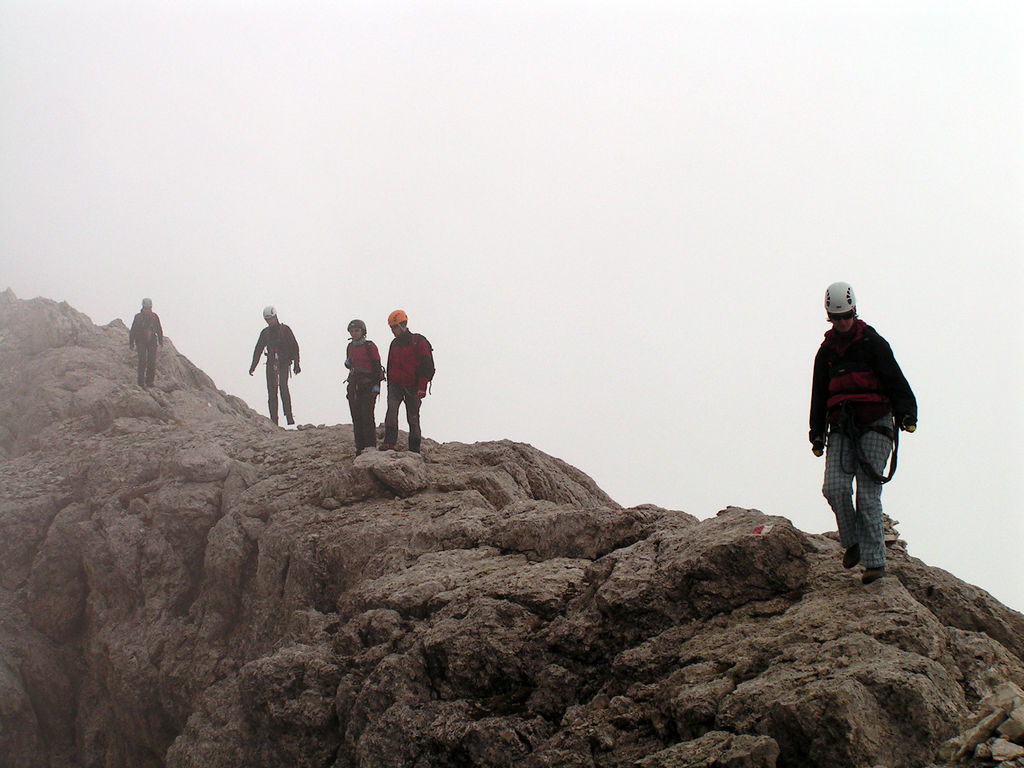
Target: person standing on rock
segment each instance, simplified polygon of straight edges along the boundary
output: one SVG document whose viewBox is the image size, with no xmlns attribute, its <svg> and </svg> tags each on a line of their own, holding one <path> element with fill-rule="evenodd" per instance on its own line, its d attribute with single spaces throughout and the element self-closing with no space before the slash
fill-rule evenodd
<svg viewBox="0 0 1024 768">
<path fill-rule="evenodd" d="M 383 450 L 394 450 L 398 436 L 398 410 L 404 401 L 409 430 L 408 449 L 413 452 L 419 452 L 421 444 L 420 405 L 427 392 L 427 387 L 435 372 L 431 346 L 425 337 L 408 329 L 408 318 L 404 310 L 395 310 L 388 316 L 388 324 L 395 338 L 391 341 L 387 365 L 388 396 Z"/>
<path fill-rule="evenodd" d="M 827 288 L 824 305 L 832 327 L 826 334 L 814 360 L 809 436 L 814 454 L 820 457 L 827 447 L 823 492 L 837 518 L 845 569 L 863 563 L 862 583 L 868 584 L 885 575 L 885 553 L 881 498 L 882 484 L 890 478 L 895 468 L 895 456 L 888 478 L 882 475 L 898 437 L 894 427 L 914 433 L 917 422 L 917 406 L 915 397 L 888 344 L 872 327 L 857 317 L 856 297 L 849 283 L 837 282 Z M 856 478 L 856 504 L 853 499 L 853 480 Z"/>
<path fill-rule="evenodd" d="M 158 343 L 162 348 L 163 342 L 162 326 L 158 315 L 152 311 L 152 300 L 148 298 L 143 298 L 141 309 L 135 316 L 129 334 L 129 350 L 137 348 L 138 353 L 137 376 L 137 385 L 146 388 L 154 385 L 157 349 Z"/>
<path fill-rule="evenodd" d="M 292 425 L 294 421 L 288 381 L 290 367 L 297 376 L 301 371 L 299 357 L 299 347 L 292 331 L 287 325 L 280 323 L 273 306 L 266 306 L 263 311 L 263 316 L 267 325 L 260 334 L 253 355 L 249 375 L 253 375 L 262 354 L 266 351 L 266 376 L 270 419 L 278 425 L 278 389 L 287 424 Z"/>
<path fill-rule="evenodd" d="M 349 370 L 347 393 L 352 418 L 356 452 L 357 457 L 366 448 L 376 446 L 376 425 L 374 413 L 375 404 L 380 391 L 380 383 L 384 377 L 380 354 L 375 344 L 366 338 L 367 330 L 365 323 L 358 319 L 353 319 L 349 324 L 347 329 L 351 339 L 346 351 L 345 367 Z"/>
</svg>

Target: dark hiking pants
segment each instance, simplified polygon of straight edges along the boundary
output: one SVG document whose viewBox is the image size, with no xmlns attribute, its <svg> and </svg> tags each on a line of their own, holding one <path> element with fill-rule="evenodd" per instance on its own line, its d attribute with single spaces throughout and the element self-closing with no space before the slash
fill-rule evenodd
<svg viewBox="0 0 1024 768">
<path fill-rule="evenodd" d="M 368 447 L 376 447 L 376 429 L 374 411 L 377 394 L 373 393 L 371 385 L 358 385 L 350 382 L 348 386 L 347 395 L 349 402 L 352 419 L 355 443 L 357 453 Z"/>
<path fill-rule="evenodd" d="M 274 423 L 278 423 L 278 390 L 280 390 L 280 398 L 286 420 L 292 420 L 292 406 L 288 384 L 288 380 L 290 372 L 289 365 L 285 363 L 279 364 L 275 361 L 267 361 L 266 372 L 268 396 L 268 404 L 270 416 Z"/>
<path fill-rule="evenodd" d="M 410 451 L 419 452 L 421 440 L 420 419 L 420 407 L 421 401 L 417 394 L 416 387 L 404 387 L 388 383 L 388 406 L 385 421 L 385 434 L 384 441 L 385 445 L 392 446 L 397 442 L 398 434 L 398 411 L 401 404 L 405 402 L 408 425 L 409 443 L 408 447 Z"/>
<path fill-rule="evenodd" d="M 143 344 L 141 343 L 137 345 L 138 356 L 137 375 L 137 384 L 140 386 L 152 386 L 155 378 L 155 368 L 158 343 L 155 336 L 151 343 Z"/>
</svg>

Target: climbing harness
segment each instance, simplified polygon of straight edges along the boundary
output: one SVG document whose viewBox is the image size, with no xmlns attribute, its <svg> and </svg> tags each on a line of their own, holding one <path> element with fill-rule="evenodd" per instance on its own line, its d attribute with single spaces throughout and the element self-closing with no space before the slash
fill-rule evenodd
<svg viewBox="0 0 1024 768">
<path fill-rule="evenodd" d="M 852 444 L 855 458 L 860 466 L 872 479 L 880 484 L 885 484 L 893 478 L 897 467 L 898 444 L 899 440 L 898 431 L 893 423 L 893 428 L 877 425 L 871 425 L 861 428 L 857 423 L 854 407 L 852 401 L 846 401 L 841 405 L 840 416 L 837 430 L 846 436 Z M 861 444 L 861 438 L 865 432 L 877 432 L 892 441 L 892 449 L 888 472 L 884 477 L 876 471 L 867 458 Z M 843 471 L 849 474 L 856 474 L 855 470 L 848 469 L 845 465 L 844 456 L 840 454 L 840 466 Z"/>
</svg>

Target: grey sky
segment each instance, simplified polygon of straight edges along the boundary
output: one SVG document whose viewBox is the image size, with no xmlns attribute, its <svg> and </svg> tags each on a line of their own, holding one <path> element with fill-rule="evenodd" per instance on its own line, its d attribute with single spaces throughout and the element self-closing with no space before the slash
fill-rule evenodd
<svg viewBox="0 0 1024 768">
<path fill-rule="evenodd" d="M 957 574 L 1023 611 L 1024 369 L 1024 194 L 1024 18 L 1017 2 L 664 2 L 323 2 L 0 2 L 0 288 L 67 301 L 99 323 L 130 318 L 148 295 L 175 345 L 225 389 L 265 413 L 264 381 L 246 374 L 265 304 L 273 303 L 302 346 L 303 372 L 292 386 L 299 423 L 348 423 L 342 364 L 348 319 L 363 317 L 373 340 L 387 348 L 386 314 L 399 306 L 434 344 L 439 374 L 423 409 L 424 434 L 436 440 L 524 440 L 581 468 L 623 505 L 650 502 L 707 517 L 731 503 L 785 516 L 809 532 L 835 529 L 820 491 L 823 462 L 812 457 L 806 438 L 811 363 L 824 330 L 823 292 L 834 279 L 854 284 L 862 317 L 888 339 L 919 399 L 921 428 L 901 443 L 899 473 L 882 497 L 914 555 Z"/>
</svg>

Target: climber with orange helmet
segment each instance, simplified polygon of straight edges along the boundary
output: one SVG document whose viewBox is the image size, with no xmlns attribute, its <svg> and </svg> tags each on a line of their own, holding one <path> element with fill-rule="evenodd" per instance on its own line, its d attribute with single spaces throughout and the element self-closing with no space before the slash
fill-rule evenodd
<svg viewBox="0 0 1024 768">
<path fill-rule="evenodd" d="M 434 374 L 433 348 L 425 337 L 408 329 L 408 318 L 404 310 L 395 310 L 388 316 L 388 324 L 394 336 L 390 346 L 387 365 L 388 405 L 385 420 L 385 436 L 381 450 L 394 450 L 398 436 L 398 412 L 401 405 L 405 403 L 409 432 L 408 446 L 410 451 L 419 452 L 421 443 L 420 412 L 421 401 L 427 395 L 427 387 Z"/>
<path fill-rule="evenodd" d="M 882 485 L 894 474 L 899 429 L 914 432 L 917 425 L 917 404 L 913 393 L 886 340 L 857 316 L 856 296 L 848 283 L 838 281 L 827 288 L 824 305 L 831 325 L 815 357 L 808 433 L 814 455 L 821 456 L 827 447 L 823 492 L 837 518 L 845 569 L 863 563 L 862 583 L 868 584 L 885 575 L 885 553 L 881 497 Z M 883 475 L 891 453 L 889 476 Z M 856 477 L 856 504 L 853 498 L 853 482 Z"/>
</svg>

